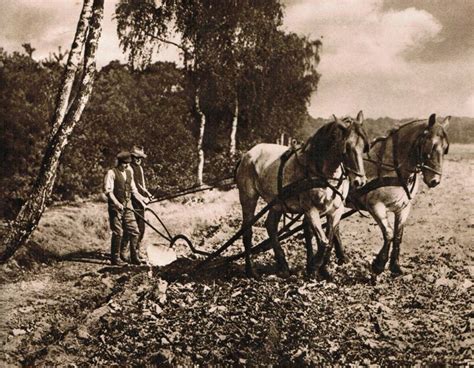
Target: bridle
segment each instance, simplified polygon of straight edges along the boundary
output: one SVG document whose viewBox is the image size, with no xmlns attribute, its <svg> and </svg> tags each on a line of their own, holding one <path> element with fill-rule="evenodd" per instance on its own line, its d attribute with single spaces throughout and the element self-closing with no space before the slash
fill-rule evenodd
<svg viewBox="0 0 474 368">
<path fill-rule="evenodd" d="M 428 139 L 430 131 L 430 128 L 425 128 L 422 133 L 418 136 L 413 145 L 410 153 L 415 155 L 415 171 L 418 172 L 425 170 L 430 171 L 436 174 L 441 176 L 442 172 L 433 167 L 426 164 L 426 161 L 431 158 L 431 151 L 427 154 L 424 153 L 424 148 Z M 444 154 L 447 154 L 449 150 L 449 142 L 448 137 L 443 127 L 439 127 L 442 131 L 442 137 L 446 140 L 447 144 Z"/>
<path fill-rule="evenodd" d="M 342 167 L 343 173 L 347 178 L 347 172 L 359 177 L 363 177 L 366 175 L 365 174 L 356 169 L 353 168 L 345 163 L 349 160 L 345 159 L 351 156 L 348 156 L 346 144 L 347 138 L 344 141 L 344 149 L 342 163 Z M 366 135 L 359 131 L 358 132 L 358 128 L 354 128 L 359 137 L 363 140 L 364 144 L 364 148 L 363 153 L 367 153 L 369 150 L 369 146 L 370 148 Z M 353 120 L 351 118 L 349 127 L 347 128 L 348 130 L 353 129 L 354 124 L 355 124 Z"/>
<path fill-rule="evenodd" d="M 412 181 L 413 185 L 411 190 L 408 190 L 407 183 L 404 179 L 400 170 L 401 166 L 398 161 L 398 134 L 400 130 L 410 124 L 422 121 L 423 120 L 416 120 L 403 125 L 397 129 L 392 131 L 387 137 L 380 138 L 372 142 L 371 147 L 380 142 L 382 143 L 381 151 L 379 160 L 374 160 L 369 157 L 363 159 L 366 161 L 378 165 L 379 169 L 378 179 L 381 180 L 381 169 L 383 169 L 396 172 L 399 183 L 405 191 L 409 199 L 411 199 L 411 193 L 414 187 L 416 181 L 416 175 L 423 170 L 427 170 L 439 175 L 443 175 L 441 171 L 434 168 L 426 163 L 426 160 L 430 158 L 431 154 L 425 155 L 424 152 L 424 148 L 428 139 L 431 127 L 425 127 L 422 132 L 414 141 L 410 150 L 409 157 L 414 157 L 414 170 L 408 171 L 409 174 L 408 181 L 413 174 L 415 176 Z M 386 142 L 391 136 L 393 149 L 392 153 L 393 165 L 385 163 L 382 161 L 386 146 Z M 442 135 L 448 144 L 443 154 L 447 154 L 449 149 L 449 142 L 448 137 L 443 127 L 439 127 L 442 129 Z"/>
</svg>

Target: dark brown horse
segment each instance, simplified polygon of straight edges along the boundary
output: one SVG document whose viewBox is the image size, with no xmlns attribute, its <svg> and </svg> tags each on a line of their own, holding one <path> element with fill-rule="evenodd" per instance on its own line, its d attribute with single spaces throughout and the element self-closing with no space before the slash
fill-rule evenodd
<svg viewBox="0 0 474 368">
<path fill-rule="evenodd" d="M 384 269 L 389 257 L 390 244 L 392 244 L 389 268 L 394 275 L 403 274 L 399 264 L 400 245 L 402 241 L 404 225 L 410 213 L 412 201 L 417 192 L 421 174 L 426 185 L 430 188 L 437 186 L 441 181 L 444 155 L 448 153 L 449 143 L 446 131 L 451 117 L 446 117 L 442 123 L 436 122 L 436 117 L 433 113 L 428 120 L 419 120 L 410 122 L 390 132 L 388 136 L 376 139 L 372 144 L 365 164 L 368 181 L 364 187 L 351 191 L 350 200 L 352 206 L 369 212 L 382 230 L 384 244 L 372 264 L 372 269 L 375 274 L 380 274 Z M 341 243 L 339 232 L 335 231 L 335 245 L 336 255 L 340 263 L 345 262 L 345 257 Z M 388 216 L 389 212 L 394 214 L 394 222 L 392 226 Z"/>
<path fill-rule="evenodd" d="M 305 217 L 305 222 L 318 239 L 318 252 L 314 257 L 311 242 L 307 247 L 307 271 L 310 276 L 317 272 L 323 276 L 327 274 L 325 267 L 328 261 L 332 243 L 328 239 L 332 238 L 334 229 L 338 224 L 344 209 L 344 200 L 348 193 L 350 183 L 356 188 L 365 184 L 366 180 L 363 162 L 363 153 L 368 150 L 367 136 L 362 127 L 363 115 L 361 110 L 356 120 L 349 118 L 340 120 L 335 117 L 333 121 L 323 126 L 300 148 L 292 150 L 285 146 L 273 144 L 258 144 L 245 154 L 237 168 L 236 177 L 243 218 L 243 227 L 252 223 L 259 196 L 269 203 L 276 201 L 269 211 L 265 225 L 272 244 L 279 270 L 282 276 L 289 276 L 289 268 L 283 251 L 279 243 L 277 233 L 279 221 L 283 213 L 302 213 Z M 252 232 L 251 228 L 242 235 L 245 248 L 246 272 L 249 277 L 256 276 L 251 260 L 250 251 L 252 244 Z M 316 187 L 307 187 L 302 190 L 296 190 L 288 195 L 282 196 L 282 188 L 288 188 L 295 184 L 308 182 L 314 179 L 321 184 Z M 324 233 L 321 222 L 321 216 L 327 216 L 328 232 Z"/>
</svg>

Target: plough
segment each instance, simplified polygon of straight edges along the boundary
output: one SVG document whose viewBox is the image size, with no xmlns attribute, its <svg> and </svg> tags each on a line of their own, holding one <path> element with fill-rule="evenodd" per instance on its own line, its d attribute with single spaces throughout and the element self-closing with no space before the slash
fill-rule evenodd
<svg viewBox="0 0 474 368">
<path fill-rule="evenodd" d="M 235 261 L 245 256 L 245 252 L 241 252 L 237 254 L 216 259 L 218 257 L 231 246 L 248 230 L 267 213 L 279 201 L 283 200 L 302 191 L 317 187 L 322 184 L 320 179 L 312 179 L 306 179 L 289 185 L 283 188 L 281 195 L 277 197 L 272 201 L 265 205 L 253 218 L 251 222 L 241 227 L 238 231 L 216 250 L 212 252 L 206 252 L 195 247 L 190 239 L 184 234 L 171 235 L 163 220 L 151 209 L 147 207 L 144 211 L 151 213 L 161 225 L 164 231 L 161 231 L 137 211 L 130 209 L 161 237 L 169 242 L 169 248 L 173 248 L 178 239 L 184 241 L 192 253 L 201 255 L 207 257 L 195 267 L 196 272 L 206 266 L 211 267 L 215 267 Z M 292 218 L 278 232 L 278 237 L 279 241 L 283 241 L 303 230 L 303 223 L 293 227 L 296 223 L 302 219 L 303 214 L 298 214 Z M 189 188 L 185 191 L 150 201 L 149 204 L 163 201 L 202 191 L 214 189 L 217 185 L 210 185 L 203 187 L 197 187 Z M 258 254 L 270 250 L 272 247 L 270 239 L 266 239 L 251 248 L 251 254 Z M 347 218 L 359 210 L 351 209 L 342 215 L 341 219 Z M 325 223 L 322 228 L 326 228 L 327 224 Z M 226 183 L 227 186 L 232 184 Z M 228 181 L 228 179 L 223 180 Z"/>
</svg>

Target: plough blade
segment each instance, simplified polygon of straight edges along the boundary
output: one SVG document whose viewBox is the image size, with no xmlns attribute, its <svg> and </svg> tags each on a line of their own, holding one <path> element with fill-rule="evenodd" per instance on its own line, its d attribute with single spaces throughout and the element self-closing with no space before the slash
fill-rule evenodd
<svg viewBox="0 0 474 368">
<path fill-rule="evenodd" d="M 161 244 L 155 243 L 156 244 L 151 244 L 147 246 L 148 261 L 151 265 L 156 266 L 165 266 L 173 262 L 177 259 L 177 255 L 173 248 Z"/>
</svg>

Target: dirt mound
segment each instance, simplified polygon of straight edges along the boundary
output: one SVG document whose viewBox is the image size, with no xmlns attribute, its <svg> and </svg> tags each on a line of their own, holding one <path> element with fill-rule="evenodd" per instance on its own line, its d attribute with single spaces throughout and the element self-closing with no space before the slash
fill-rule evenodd
<svg viewBox="0 0 474 368">
<path fill-rule="evenodd" d="M 473 316 L 468 303 L 470 284 L 468 270 L 441 258 L 436 260 L 429 255 L 407 260 L 406 267 L 414 272 L 396 279 L 384 274 L 373 286 L 362 253 L 350 250 L 351 263 L 333 267 L 334 283 L 304 280 L 302 265 L 297 264 L 296 274 L 289 279 L 275 277 L 271 257 L 261 256 L 258 262 L 263 277 L 259 282 L 245 278 L 243 267 L 236 265 L 208 271 L 203 275 L 189 276 L 189 272 L 197 261 L 182 259 L 165 268 L 119 268 L 105 267 L 81 277 L 74 285 L 79 289 L 88 289 L 94 284 L 103 290 L 94 302 L 84 302 L 75 326 L 68 326 L 61 318 L 57 326 L 63 333 L 54 340 L 49 334 L 36 344 L 45 348 L 27 356 L 23 363 L 48 366 L 68 362 L 106 366 L 114 364 L 139 366 L 244 365 L 315 366 L 353 363 L 359 365 L 379 364 L 384 366 L 421 364 L 450 365 L 466 363 L 471 356 L 471 333 Z M 294 252 L 299 252 L 300 244 L 293 244 Z"/>
</svg>

